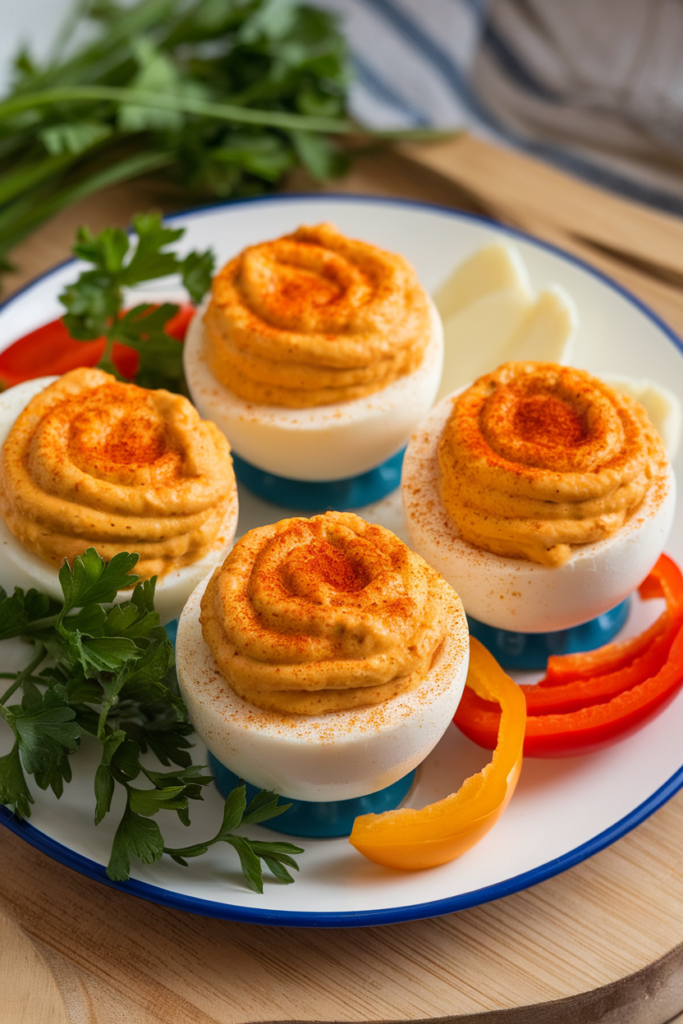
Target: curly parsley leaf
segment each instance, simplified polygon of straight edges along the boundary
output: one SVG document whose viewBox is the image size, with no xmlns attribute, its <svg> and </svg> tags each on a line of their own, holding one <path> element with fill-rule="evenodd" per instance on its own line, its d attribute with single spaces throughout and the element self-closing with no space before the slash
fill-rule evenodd
<svg viewBox="0 0 683 1024">
<path fill-rule="evenodd" d="M 75 255 L 93 265 L 94 269 L 84 271 L 76 282 L 66 287 L 60 298 L 67 311 L 62 320 L 73 338 L 84 341 L 105 337 L 105 348 L 98 367 L 120 376 L 112 361 L 113 345 L 119 343 L 136 350 L 139 362 L 134 381 L 140 386 L 185 391 L 182 361 L 182 344 L 166 332 L 166 325 L 178 311 L 178 306 L 170 303 L 155 305 L 144 303 L 124 312 L 124 289 L 178 272 L 194 303 L 199 303 L 210 286 L 215 260 L 213 253 L 192 251 L 182 259 L 167 248 L 183 236 L 185 229 L 165 227 L 159 214 L 151 212 L 136 214 L 132 221 L 138 244 L 133 245 L 131 238 L 123 229 L 107 227 L 97 235 L 92 235 L 87 227 L 80 227 L 73 251 Z"/>
<path fill-rule="evenodd" d="M 6 806 L 21 818 L 30 818 L 30 806 L 34 801 L 27 784 L 21 762 L 18 741 L 16 741 L 10 753 L 0 758 L 0 803 Z"/>
<path fill-rule="evenodd" d="M 151 864 L 161 859 L 164 851 L 163 838 L 158 824 L 154 821 L 135 813 L 127 806 L 114 837 L 110 859 L 107 868 L 107 876 L 114 881 L 125 881 L 130 877 L 131 857 L 136 857 L 142 864 Z"/>
<path fill-rule="evenodd" d="M 63 795 L 64 783 L 69 783 L 72 779 L 72 774 L 71 765 L 69 759 L 69 752 L 65 750 L 62 755 L 61 759 L 55 765 L 49 769 L 44 771 L 36 771 L 34 775 L 37 785 L 44 790 L 50 787 L 58 799 Z"/>
<path fill-rule="evenodd" d="M 77 749 L 81 731 L 75 720 L 75 711 L 49 689 L 39 704 L 32 704 L 27 711 L 17 705 L 7 709 L 11 716 L 9 723 L 16 734 L 23 764 L 27 773 L 46 772 L 51 773 L 62 761 L 64 750 L 72 753 Z"/>
<path fill-rule="evenodd" d="M 177 390 L 183 380 L 182 343 L 165 332 L 165 325 L 178 310 L 176 305 L 165 303 L 159 306 L 144 304 L 135 307 L 121 316 L 110 330 L 109 335 L 112 341 L 124 344 L 138 353 L 139 361 L 135 381 L 139 386 L 151 388 L 164 387 L 168 390 Z"/>
<path fill-rule="evenodd" d="M 181 275 L 183 284 L 195 304 L 199 304 L 210 288 L 215 265 L 215 258 L 213 252 L 209 251 L 202 253 L 191 251 L 181 264 Z"/>
<path fill-rule="evenodd" d="M 262 843 L 234 833 L 241 827 L 270 819 L 287 809 L 274 793 L 258 793 L 247 807 L 245 786 L 236 787 L 226 800 L 220 829 L 212 839 L 180 849 L 166 848 L 160 827 L 151 819 L 161 812 L 174 812 L 185 826 L 190 826 L 190 802 L 203 799 L 203 789 L 214 780 L 202 765 L 192 765 L 189 736 L 193 730 L 174 673 L 174 650 L 154 608 L 155 580 L 137 582 L 128 600 L 112 605 L 115 596 L 138 579 L 132 573 L 139 556 L 121 552 L 107 564 L 90 548 L 69 567 L 65 562 L 60 572 L 63 603 L 32 590 L 25 594 L 19 587 L 10 598 L 0 590 L 0 615 L 5 637 L 21 636 L 33 645 L 33 655 L 23 670 L 3 675 L 12 681 L 0 699 L 0 714 L 15 735 L 12 751 L 0 759 L 0 801 L 19 816 L 28 817 L 33 799 L 25 775 L 32 775 L 40 789 L 50 788 L 58 799 L 73 776 L 70 761 L 85 734 L 101 744 L 101 758 L 93 779 L 96 826 L 110 813 L 117 786 L 125 795 L 125 808 L 114 838 L 108 872 L 112 880 L 127 880 L 133 859 L 149 864 L 167 854 L 183 865 L 221 841 L 235 849 L 248 885 L 257 892 L 263 892 L 262 864 L 281 882 L 292 882 L 288 869 L 297 867 L 292 855 L 303 851 L 289 843 Z M 166 771 L 154 769 L 142 758 L 153 753 Z M 102 261 L 117 259 L 115 248 L 102 254 Z M 14 693 L 20 694 L 20 703 L 7 704 Z"/>
<path fill-rule="evenodd" d="M 115 787 L 115 781 L 110 768 L 114 754 L 127 737 L 123 730 L 117 730 L 105 738 L 102 744 L 102 760 L 96 771 L 94 785 L 96 804 L 94 821 L 97 826 L 110 810 Z"/>
<path fill-rule="evenodd" d="M 135 214 L 132 219 L 133 227 L 138 239 L 137 245 L 133 255 L 127 265 L 123 269 L 119 280 L 120 284 L 129 286 L 175 273 L 180 268 L 176 254 L 163 250 L 184 236 L 184 228 L 173 229 L 163 225 L 160 215 L 153 212 Z"/>
<path fill-rule="evenodd" d="M 256 824 L 279 815 L 289 808 L 290 805 L 278 805 L 278 796 L 274 792 L 261 790 L 254 797 L 244 812 L 242 817 L 241 824 Z"/>
<path fill-rule="evenodd" d="M 246 824 L 263 821 L 278 815 L 290 808 L 291 804 L 279 805 L 277 793 L 260 791 L 246 808 L 246 786 L 240 785 L 229 794 L 225 803 L 223 821 L 216 836 L 204 842 L 181 848 L 165 848 L 165 852 L 181 865 L 187 866 L 187 859 L 203 855 L 214 844 L 224 842 L 233 847 L 238 854 L 244 876 L 250 888 L 259 893 L 263 893 L 261 858 L 280 882 L 290 883 L 294 880 L 287 870 L 287 865 L 298 870 L 298 866 L 291 855 L 305 852 L 291 843 L 270 843 L 251 840 L 243 836 L 235 836 L 235 830 Z"/>
<path fill-rule="evenodd" d="M 81 556 L 76 556 L 72 569 L 65 560 L 59 572 L 59 579 L 64 597 L 64 613 L 75 607 L 97 603 L 108 603 L 114 601 L 118 591 L 137 582 L 139 577 L 130 573 L 138 562 L 138 556 L 125 552 L 117 553 L 107 565 L 94 548 L 90 548 Z"/>
<path fill-rule="evenodd" d="M 0 640 L 9 639 L 30 633 L 34 634 L 43 624 L 42 620 L 54 617 L 61 607 L 60 603 L 32 588 L 27 593 L 17 587 L 11 597 L 7 595 L 4 589 L 0 586 Z"/>
</svg>

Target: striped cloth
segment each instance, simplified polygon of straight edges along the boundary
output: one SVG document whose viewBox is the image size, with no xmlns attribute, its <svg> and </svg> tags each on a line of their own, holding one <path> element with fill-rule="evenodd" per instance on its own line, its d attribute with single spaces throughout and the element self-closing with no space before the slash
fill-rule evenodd
<svg viewBox="0 0 683 1024">
<path fill-rule="evenodd" d="M 352 111 L 364 123 L 379 128 L 461 127 L 498 144 L 517 146 L 604 187 L 669 211 L 683 214 L 683 0 L 321 0 L 314 2 L 340 14 L 352 52 L 356 76 L 352 91 Z"/>
</svg>

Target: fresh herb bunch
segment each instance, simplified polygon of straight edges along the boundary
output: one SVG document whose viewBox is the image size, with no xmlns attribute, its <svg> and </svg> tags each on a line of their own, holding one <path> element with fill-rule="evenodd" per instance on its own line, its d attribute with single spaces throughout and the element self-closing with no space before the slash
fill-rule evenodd
<svg viewBox="0 0 683 1024">
<path fill-rule="evenodd" d="M 0 105 L 0 261 L 27 234 L 60 209 L 106 186 L 153 172 L 177 183 L 186 198 L 249 196 L 273 187 L 291 167 L 301 163 L 319 178 L 342 172 L 345 162 L 331 136 L 355 130 L 344 114 L 349 75 L 346 47 L 332 14 L 289 0 L 139 0 L 131 5 L 109 0 L 76 0 L 47 62 L 41 67 L 24 49 L 15 60 L 15 85 Z M 79 46 L 73 34 L 86 18 L 95 28 L 95 39 Z"/>
<path fill-rule="evenodd" d="M 131 572 L 138 560 L 137 554 L 119 553 L 106 565 L 92 547 L 70 567 L 66 560 L 59 573 L 63 603 L 36 591 L 16 589 L 10 598 L 0 587 L 0 640 L 19 637 L 33 645 L 33 655 L 24 669 L 16 673 L 0 673 L 0 678 L 12 681 L 0 699 L 0 713 L 15 735 L 12 752 L 0 758 L 0 801 L 20 817 L 29 817 L 33 799 L 24 773 L 31 775 L 41 790 L 50 787 L 58 799 L 72 776 L 70 759 L 85 735 L 98 739 L 103 751 L 94 779 L 95 825 L 109 813 L 116 786 L 122 787 L 127 802 L 114 838 L 107 874 L 115 882 L 129 879 L 131 857 L 152 864 L 166 854 L 182 865 L 218 842 L 228 843 L 237 852 L 247 884 L 258 893 L 263 892 L 262 861 L 281 882 L 294 881 L 287 868 L 299 869 L 292 855 L 304 851 L 289 843 L 255 841 L 233 833 L 242 826 L 272 819 L 292 805 L 279 805 L 276 793 L 260 791 L 247 807 L 245 785 L 235 788 L 226 800 L 222 824 L 214 838 L 182 848 L 167 848 L 154 815 L 161 810 L 175 811 L 184 825 L 190 826 L 189 800 L 202 800 L 202 788 L 213 780 L 200 765 L 193 765 L 188 750 L 192 726 L 178 689 L 174 666 L 174 649 L 154 610 L 155 579 L 141 583 Z M 168 771 L 150 770 L 140 756 L 151 752 Z M 129 601 L 112 605 L 118 591 L 136 582 Z M 137 778 L 152 784 L 149 788 L 132 785 Z M 9 699 L 21 692 L 21 703 L 8 705 Z"/>
<path fill-rule="evenodd" d="M 215 259 L 212 250 L 201 253 L 192 251 L 182 260 L 164 249 L 183 235 L 185 230 L 163 227 L 159 213 L 134 215 L 133 224 L 138 244 L 132 248 L 130 235 L 121 228 L 107 227 L 94 237 L 86 226 L 79 229 L 73 251 L 76 256 L 93 264 L 94 269 L 83 272 L 75 283 L 66 287 L 60 298 L 67 311 L 63 321 L 72 338 L 83 341 L 104 337 L 107 341 L 98 367 L 123 379 L 112 360 L 113 344 L 119 342 L 136 350 L 139 356 L 139 365 L 134 382 L 143 387 L 163 388 L 187 394 L 182 363 L 182 344 L 165 332 L 165 325 L 178 311 L 179 306 L 169 303 L 159 305 L 139 304 L 123 314 L 124 288 L 179 272 L 192 301 L 199 303 L 210 286 Z"/>
</svg>

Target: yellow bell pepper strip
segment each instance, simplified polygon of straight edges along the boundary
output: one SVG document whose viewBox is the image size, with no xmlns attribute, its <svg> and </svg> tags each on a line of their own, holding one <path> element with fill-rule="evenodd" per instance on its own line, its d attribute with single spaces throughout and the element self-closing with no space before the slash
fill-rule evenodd
<svg viewBox="0 0 683 1024">
<path fill-rule="evenodd" d="M 468 778 L 457 792 L 421 809 L 405 808 L 356 817 L 349 841 L 358 851 L 373 862 L 396 869 L 417 870 L 436 866 L 455 859 L 473 846 L 492 828 L 507 806 L 516 786 L 521 768 L 526 718 L 525 699 L 519 687 L 504 672 L 490 653 L 471 636 L 469 669 L 466 684 L 482 699 L 500 704 L 501 713 L 497 744 L 492 759 L 481 772 Z"/>
</svg>

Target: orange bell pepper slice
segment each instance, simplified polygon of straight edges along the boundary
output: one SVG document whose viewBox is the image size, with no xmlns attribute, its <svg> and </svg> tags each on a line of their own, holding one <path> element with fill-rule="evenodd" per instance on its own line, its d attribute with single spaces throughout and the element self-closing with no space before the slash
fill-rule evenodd
<svg viewBox="0 0 683 1024">
<path fill-rule="evenodd" d="M 550 658 L 545 678 L 535 686 L 521 685 L 527 706 L 527 719 L 524 752 L 526 756 L 539 757 L 568 756 L 588 752 L 611 743 L 637 726 L 675 695 L 683 685 L 683 576 L 677 565 L 663 554 L 639 589 L 644 598 L 664 596 L 667 602 L 666 610 L 648 630 L 630 640 L 608 644 L 596 651 Z M 495 704 L 470 691 L 466 691 L 455 715 L 456 725 L 473 741 L 490 750 L 495 746 L 500 712 Z"/>
<path fill-rule="evenodd" d="M 475 639 L 470 637 L 470 659 L 466 687 L 487 701 L 493 701 L 500 705 L 500 720 L 497 743 L 492 759 L 481 772 L 468 778 L 457 792 L 421 809 L 405 808 L 356 817 L 349 841 L 356 849 L 371 861 L 387 867 L 406 870 L 417 870 L 436 866 L 455 859 L 476 844 L 493 826 L 502 814 L 512 796 L 521 770 L 526 714 L 525 701 L 520 689 L 501 668 L 491 654 Z"/>
</svg>

